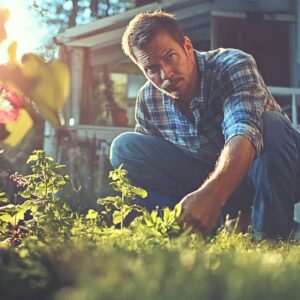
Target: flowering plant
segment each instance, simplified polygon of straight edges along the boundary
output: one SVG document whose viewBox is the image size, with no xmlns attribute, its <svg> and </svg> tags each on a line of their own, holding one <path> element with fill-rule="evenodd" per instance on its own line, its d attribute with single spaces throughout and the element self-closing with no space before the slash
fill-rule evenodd
<svg viewBox="0 0 300 300">
<path fill-rule="evenodd" d="M 19 116 L 20 112 L 20 109 L 24 106 L 24 102 L 23 98 L 18 95 L 17 94 L 17 93 L 10 89 L 5 87 L 0 87 L 0 124 L 4 124 L 9 121 L 16 121 Z"/>
<path fill-rule="evenodd" d="M 46 62 L 38 56 L 30 53 L 24 54 L 20 62 L 17 60 L 17 42 L 12 42 L 7 49 L 9 61 L 6 65 L 0 64 L 0 140 L 4 140 L 4 143 L 13 147 L 20 143 L 22 139 L 33 125 L 33 122 L 30 115 L 25 107 L 25 99 L 30 101 L 38 112 L 55 127 L 61 127 L 64 123 L 62 115 L 62 108 L 69 95 L 69 88 L 70 76 L 68 68 L 65 64 L 57 60 Z M 7 37 L 4 25 L 9 18 L 9 11 L 5 9 L 0 9 L 0 45 Z"/>
</svg>

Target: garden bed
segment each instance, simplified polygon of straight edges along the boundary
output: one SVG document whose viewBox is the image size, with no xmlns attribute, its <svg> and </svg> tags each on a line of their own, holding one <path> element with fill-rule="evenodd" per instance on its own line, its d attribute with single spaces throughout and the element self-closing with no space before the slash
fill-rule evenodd
<svg viewBox="0 0 300 300">
<path fill-rule="evenodd" d="M 58 165 L 41 151 L 36 151 L 28 160 L 33 173 L 26 176 L 20 175 L 13 177 L 23 188 L 22 196 L 24 200 L 22 204 L 16 205 L 9 204 L 2 193 L 0 212 L 0 281 L 1 299 L 53 299 L 57 300 L 114 299 L 231 299 L 300 299 L 299 277 L 300 265 L 300 251 L 299 244 L 293 241 L 283 242 L 253 242 L 249 234 L 231 233 L 224 228 L 214 237 L 203 239 L 199 234 L 188 231 L 183 234 L 177 224 L 180 207 L 162 212 L 156 211 L 150 214 L 133 205 L 135 196 L 145 197 L 145 191 L 131 185 L 126 178 L 126 172 L 120 168 L 110 174 L 114 187 L 121 195 L 98 200 L 102 206 L 99 211 L 89 210 L 85 215 L 73 210 L 64 201 L 63 188 L 71 182 L 68 176 L 60 175 L 59 170 L 63 167 Z M 128 227 L 123 227 L 123 221 L 133 208 L 142 214 Z"/>
</svg>

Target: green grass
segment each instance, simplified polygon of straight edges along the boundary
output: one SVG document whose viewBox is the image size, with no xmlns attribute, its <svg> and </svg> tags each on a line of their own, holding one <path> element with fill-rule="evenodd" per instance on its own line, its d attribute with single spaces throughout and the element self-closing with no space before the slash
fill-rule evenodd
<svg viewBox="0 0 300 300">
<path fill-rule="evenodd" d="M 34 242 L 27 244 L 26 251 L 14 251 L 10 249 L 2 250 L 0 257 L 0 281 L 1 299 L 20 299 L 21 294 L 26 299 L 57 299 L 61 300 L 106 299 L 228 299 L 300 299 L 299 275 L 300 267 L 300 247 L 292 242 L 272 244 L 266 242 L 252 243 L 249 237 L 222 232 L 212 240 L 205 241 L 195 234 L 170 240 L 170 239 L 159 240 L 138 234 L 126 229 L 122 232 L 116 229 L 112 236 L 101 237 L 97 242 L 83 238 L 64 244 L 51 244 L 47 245 Z"/>
<path fill-rule="evenodd" d="M 189 232 L 181 233 L 176 220 L 180 214 L 180 205 L 172 211 L 144 213 L 130 226 L 121 230 L 122 218 L 135 207 L 131 205 L 136 195 L 145 196 L 145 192 L 131 185 L 126 176 L 126 171 L 120 168 L 109 174 L 113 181 L 112 187 L 122 195 L 99 200 L 104 210 L 99 213 L 93 210 L 83 214 L 71 209 L 64 200 L 64 187 L 72 184 L 69 177 L 59 173 L 62 166 L 58 165 L 41 151 L 37 151 L 27 160 L 32 170 L 32 174 L 17 178 L 20 183 L 26 182 L 26 188 L 22 193 L 25 203 L 17 205 L 8 204 L 2 192 L 0 197 L 0 299 L 76 300 L 123 299 L 161 299 L 165 300 L 186 299 L 224 300 L 271 299 L 300 299 L 300 250 L 299 243 L 293 241 L 283 242 L 253 242 L 249 234 L 230 233 L 225 230 L 220 231 L 216 236 L 204 240 L 200 234 Z"/>
</svg>

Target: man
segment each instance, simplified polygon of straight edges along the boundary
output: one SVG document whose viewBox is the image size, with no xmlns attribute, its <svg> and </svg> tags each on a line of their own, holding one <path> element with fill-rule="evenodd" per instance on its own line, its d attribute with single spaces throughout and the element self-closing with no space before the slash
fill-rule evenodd
<svg viewBox="0 0 300 300">
<path fill-rule="evenodd" d="M 125 133 L 114 139 L 111 150 L 111 163 L 117 168 L 122 162 L 133 183 L 148 190 L 148 199 L 142 204 L 149 210 L 154 209 L 156 205 L 173 207 L 179 201 L 182 205 L 182 212 L 179 221 L 184 229 L 190 226 L 196 228 L 206 235 L 211 231 L 220 216 L 227 214 L 235 218 L 239 210 L 246 216 L 252 207 L 251 223 L 255 237 L 287 238 L 292 230 L 293 222 L 293 209 L 298 193 L 297 184 L 299 168 L 299 158 L 300 136 L 267 89 L 252 57 L 244 52 L 234 49 L 220 49 L 204 52 L 194 50 L 190 39 L 185 36 L 173 16 L 164 12 L 159 12 L 138 14 L 129 24 L 123 36 L 122 44 L 124 52 L 138 65 L 148 81 L 139 91 L 136 108 L 136 133 Z"/>
</svg>

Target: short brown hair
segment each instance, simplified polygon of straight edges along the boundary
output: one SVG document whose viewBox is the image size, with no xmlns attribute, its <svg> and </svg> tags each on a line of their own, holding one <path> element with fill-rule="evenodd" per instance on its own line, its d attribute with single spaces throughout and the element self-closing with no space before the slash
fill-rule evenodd
<svg viewBox="0 0 300 300">
<path fill-rule="evenodd" d="M 182 46 L 184 42 L 184 36 L 183 32 L 175 18 L 172 14 L 167 13 L 160 10 L 152 12 L 141 13 L 135 16 L 129 23 L 123 35 L 122 40 L 122 47 L 125 54 L 130 57 L 133 62 L 137 63 L 137 61 L 132 50 L 133 46 L 139 49 L 142 49 L 148 45 L 152 40 L 158 32 L 163 31 L 167 32 L 176 41 Z"/>
</svg>

